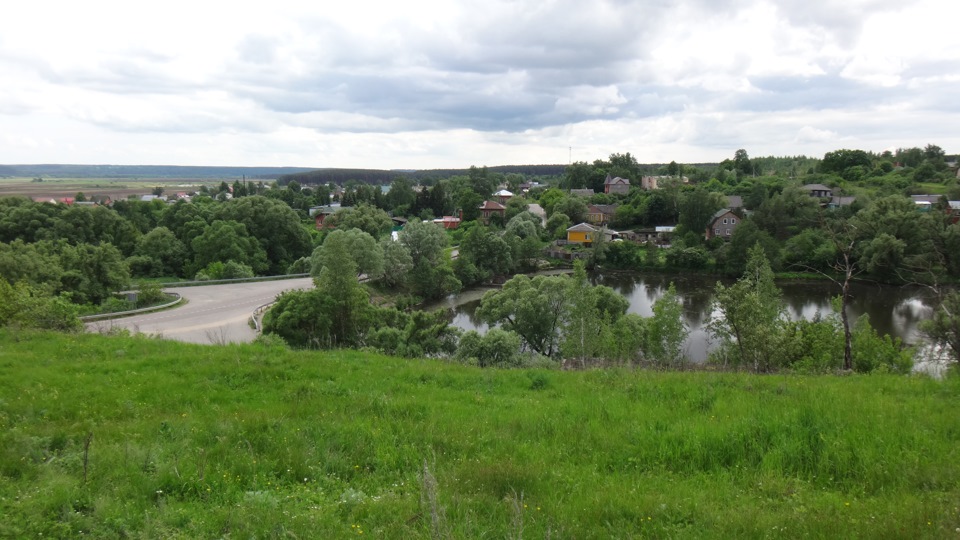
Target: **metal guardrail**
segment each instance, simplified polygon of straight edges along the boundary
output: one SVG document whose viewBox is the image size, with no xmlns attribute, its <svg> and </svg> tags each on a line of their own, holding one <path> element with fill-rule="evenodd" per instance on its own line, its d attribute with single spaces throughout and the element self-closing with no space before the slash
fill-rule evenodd
<svg viewBox="0 0 960 540">
<path fill-rule="evenodd" d="M 196 286 L 236 283 L 256 282 L 269 281 L 275 281 L 287 279 L 294 279 L 310 277 L 309 273 L 301 274 L 289 274 L 274 276 L 264 276 L 249 278 L 238 278 L 214 280 L 172 282 L 158 283 L 163 288 L 185 287 Z"/>
<path fill-rule="evenodd" d="M 109 319 L 116 318 L 162 310 L 179 304 L 183 300 L 181 295 L 177 293 L 163 293 L 175 299 L 167 303 L 155 306 L 120 312 L 104 313 L 78 317 L 83 322 L 92 322 Z"/>
<path fill-rule="evenodd" d="M 257 307 L 253 312 L 251 318 L 255 326 L 255 330 L 258 334 L 262 332 L 262 324 L 260 320 L 264 312 L 271 306 L 277 302 L 273 301 L 262 305 Z"/>
</svg>

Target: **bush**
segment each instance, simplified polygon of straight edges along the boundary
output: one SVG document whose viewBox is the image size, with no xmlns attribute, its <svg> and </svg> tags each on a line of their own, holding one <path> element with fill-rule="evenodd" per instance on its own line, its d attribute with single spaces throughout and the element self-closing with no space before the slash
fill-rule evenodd
<svg viewBox="0 0 960 540">
<path fill-rule="evenodd" d="M 162 291 L 162 286 L 158 283 L 148 282 L 140 283 L 139 291 L 137 297 L 136 307 L 140 308 L 163 304 L 168 298 Z"/>
<path fill-rule="evenodd" d="M 458 360 L 468 363 L 476 362 L 480 367 L 516 367 L 522 363 L 519 355 L 520 347 L 520 338 L 516 333 L 498 328 L 491 328 L 485 335 L 481 335 L 475 331 L 469 331 L 461 337 L 459 347 L 456 354 Z"/>
<path fill-rule="evenodd" d="M 888 335 L 879 336 L 870 324 L 868 315 L 862 315 L 857 321 L 852 332 L 852 349 L 854 370 L 858 372 L 870 372 L 877 371 L 899 373 L 909 373 L 913 366 L 912 354 L 910 350 L 903 347 L 899 338 L 892 338 Z"/>
</svg>

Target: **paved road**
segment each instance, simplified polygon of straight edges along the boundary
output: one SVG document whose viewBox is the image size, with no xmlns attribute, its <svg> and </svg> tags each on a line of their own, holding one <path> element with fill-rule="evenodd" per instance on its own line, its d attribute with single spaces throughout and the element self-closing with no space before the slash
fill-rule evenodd
<svg viewBox="0 0 960 540">
<path fill-rule="evenodd" d="M 135 333 L 139 332 L 190 343 L 215 344 L 252 341 L 257 335 L 248 323 L 253 311 L 259 306 L 272 302 L 279 293 L 287 290 L 313 288 L 313 282 L 309 277 L 288 280 L 191 287 L 169 288 L 165 291 L 179 293 L 187 302 L 176 308 L 154 313 L 104 321 L 91 322 L 86 325 L 88 331 L 101 331 L 105 329 L 120 327 Z"/>
</svg>

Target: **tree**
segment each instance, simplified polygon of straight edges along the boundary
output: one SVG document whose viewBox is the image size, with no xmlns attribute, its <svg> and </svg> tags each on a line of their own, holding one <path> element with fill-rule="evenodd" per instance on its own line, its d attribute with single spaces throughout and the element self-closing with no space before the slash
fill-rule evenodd
<svg viewBox="0 0 960 540">
<path fill-rule="evenodd" d="M 390 189 L 386 195 L 386 203 L 388 208 L 394 212 L 394 215 L 408 215 L 415 205 L 417 195 L 410 180 L 405 178 L 397 178 L 391 184 Z"/>
<path fill-rule="evenodd" d="M 725 263 L 724 267 L 725 273 L 732 276 L 743 274 L 748 265 L 749 251 L 752 247 L 758 244 L 762 246 L 766 259 L 771 266 L 778 266 L 780 257 L 780 248 L 776 241 L 768 234 L 758 228 L 751 218 L 740 222 L 732 234 L 731 239 L 725 250 Z"/>
<path fill-rule="evenodd" d="M 652 358 L 654 363 L 663 366 L 678 367 L 683 361 L 684 357 L 682 347 L 688 335 L 689 331 L 683 318 L 683 307 L 672 281 L 666 293 L 653 304 L 653 316 L 646 324 L 646 343 L 645 352 L 648 358 Z"/>
<path fill-rule="evenodd" d="M 496 276 L 508 273 L 513 268 L 512 251 L 511 246 L 498 234 L 483 226 L 478 226 L 470 229 L 464 236 L 460 245 L 458 258 L 454 264 L 454 270 L 457 277 L 463 284 L 470 285 L 486 282 Z"/>
<path fill-rule="evenodd" d="M 336 346 L 350 346 L 357 343 L 369 323 L 366 317 L 370 307 L 368 295 L 357 280 L 358 268 L 350 252 L 351 237 L 343 232 L 339 234 L 331 234 L 326 238 L 320 257 L 322 261 L 320 273 L 314 278 L 316 286 L 330 296 L 331 336 L 331 345 Z"/>
<path fill-rule="evenodd" d="M 77 307 L 60 297 L 52 295 L 48 292 L 22 281 L 12 285 L 5 280 L 0 279 L 0 327 L 21 327 L 73 332 L 82 330 L 83 326 L 77 315 Z"/>
<path fill-rule="evenodd" d="M 532 279 L 524 275 L 518 275 L 507 281 L 502 289 L 485 293 L 475 314 L 480 320 L 493 324 L 498 324 L 505 329 L 517 333 L 528 347 L 545 356 L 551 357 L 558 351 L 559 331 L 568 302 L 567 278 L 560 276 L 537 276 Z"/>
<path fill-rule="evenodd" d="M 960 363 L 960 292 L 952 291 L 943 298 L 940 305 L 933 315 L 931 319 L 922 322 L 919 327 L 922 332 L 935 343 L 943 346 L 956 363 Z"/>
<path fill-rule="evenodd" d="M 745 176 L 754 174 L 753 168 L 748 154 L 745 149 L 738 149 L 735 153 L 733 161 L 734 170 L 736 171 L 738 178 Z"/>
<path fill-rule="evenodd" d="M 274 305 L 263 316 L 263 333 L 281 336 L 291 347 L 314 348 L 328 348 L 334 341 L 332 330 L 334 322 L 332 317 L 333 309 L 333 299 L 325 290 L 312 289 L 305 291 L 290 291 L 281 294 Z"/>
<path fill-rule="evenodd" d="M 868 168 L 871 166 L 871 158 L 869 154 L 862 150 L 856 150 L 843 149 L 826 153 L 820 164 L 819 171 L 826 174 L 835 174 L 843 177 L 846 170 L 858 166 Z"/>
<path fill-rule="evenodd" d="M 342 230 L 331 231 L 326 237 L 324 243 L 316 248 L 311 255 L 311 274 L 314 278 L 319 277 L 324 267 L 330 263 L 330 251 L 324 248 L 333 239 L 333 244 L 343 243 L 347 256 L 351 258 L 356 266 L 357 276 L 364 275 L 372 279 L 380 278 L 384 270 L 384 257 L 382 248 L 372 236 L 365 232 L 358 229 Z"/>
<path fill-rule="evenodd" d="M 64 246 L 60 256 L 60 264 L 64 270 L 62 281 L 64 290 L 73 294 L 76 303 L 88 303 L 99 304 L 114 293 L 128 287 L 130 279 L 129 271 L 119 250 L 109 243 L 98 245 L 82 244 L 75 246 Z"/>
<path fill-rule="evenodd" d="M 59 253 L 62 249 L 63 243 L 59 247 L 48 241 L 37 243 L 28 243 L 18 239 L 8 243 L 0 243 L 0 278 L 12 285 L 22 281 L 34 288 L 45 289 L 51 293 L 61 290 L 61 281 L 64 271 L 60 263 Z"/>
<path fill-rule="evenodd" d="M 250 264 L 259 272 L 270 272 L 274 274 L 282 274 L 290 264 L 301 257 L 309 255 L 311 250 L 311 243 L 309 233 L 301 224 L 299 217 L 295 211 L 280 201 L 261 196 L 250 196 L 230 200 L 216 208 L 213 213 L 213 219 L 242 223 L 249 235 L 255 239 L 266 256 L 267 268 L 258 271 L 256 264 Z"/>
<path fill-rule="evenodd" d="M 134 254 L 143 257 L 148 257 L 157 263 L 153 266 L 156 271 L 155 276 L 177 276 L 183 274 L 187 253 L 187 248 L 168 228 L 160 226 L 152 230 L 138 239 Z"/>
<path fill-rule="evenodd" d="M 460 289 L 461 284 L 453 274 L 448 258 L 444 254 L 447 238 L 445 231 L 436 224 L 417 221 L 410 221 L 399 234 L 399 240 L 409 252 L 413 266 L 409 274 L 410 284 L 416 294 L 424 298 L 431 299 L 438 298 Z"/>
<path fill-rule="evenodd" d="M 516 333 L 498 328 L 491 328 L 485 335 L 481 335 L 475 331 L 470 331 L 461 336 L 456 355 L 458 360 L 462 362 L 476 361 L 480 367 L 508 367 L 521 365 L 519 353 L 521 342 L 520 338 Z"/>
<path fill-rule="evenodd" d="M 564 339 L 560 347 L 564 357 L 578 360 L 582 368 L 586 363 L 586 359 L 595 356 L 600 347 L 600 336 L 602 323 L 597 305 L 597 296 L 587 277 L 585 266 L 582 261 L 578 260 L 574 264 L 574 273 L 569 285 L 569 303 L 563 333 Z"/>
<path fill-rule="evenodd" d="M 780 293 L 773 280 L 773 274 L 762 247 L 758 244 L 750 249 L 746 270 L 743 275 L 733 286 L 726 287 L 718 281 L 716 288 L 714 309 L 717 314 L 708 325 L 710 333 L 722 341 L 721 351 L 725 364 L 728 360 L 738 366 L 748 366 L 757 372 L 767 371 L 775 366 L 785 317 L 783 310 Z"/>
<path fill-rule="evenodd" d="M 680 196 L 678 225 L 684 231 L 692 231 L 701 236 L 710 224 L 711 217 L 724 206 L 719 194 L 710 192 L 702 188 L 698 188 L 691 191 L 685 192 Z"/>
<path fill-rule="evenodd" d="M 554 204 L 553 209 L 554 213 L 559 213 L 564 214 L 569 218 L 572 223 L 581 223 L 586 220 L 588 207 L 585 202 L 580 197 L 565 197 Z"/>
<path fill-rule="evenodd" d="M 388 287 L 393 288 L 398 286 L 405 282 L 408 274 L 413 266 L 413 261 L 407 248 L 400 242 L 388 237 L 384 237 L 380 242 L 380 247 L 383 254 L 383 265 L 384 269 L 382 277 L 382 282 Z"/>
<path fill-rule="evenodd" d="M 213 262 L 222 262 L 233 261 L 250 266 L 255 272 L 259 274 L 267 270 L 269 266 L 266 253 L 257 240 L 249 235 L 246 227 L 241 222 L 216 220 L 205 228 L 204 232 L 192 241 L 192 250 L 194 254 L 194 260 L 190 273 L 194 273 Z"/>
</svg>

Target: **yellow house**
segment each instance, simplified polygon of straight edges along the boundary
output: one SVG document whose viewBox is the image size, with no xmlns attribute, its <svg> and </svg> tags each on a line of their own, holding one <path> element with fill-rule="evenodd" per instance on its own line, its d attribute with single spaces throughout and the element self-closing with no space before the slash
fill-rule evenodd
<svg viewBox="0 0 960 540">
<path fill-rule="evenodd" d="M 571 243 L 591 244 L 600 232 L 601 230 L 585 223 L 581 223 L 567 229 L 567 241 Z"/>
</svg>

